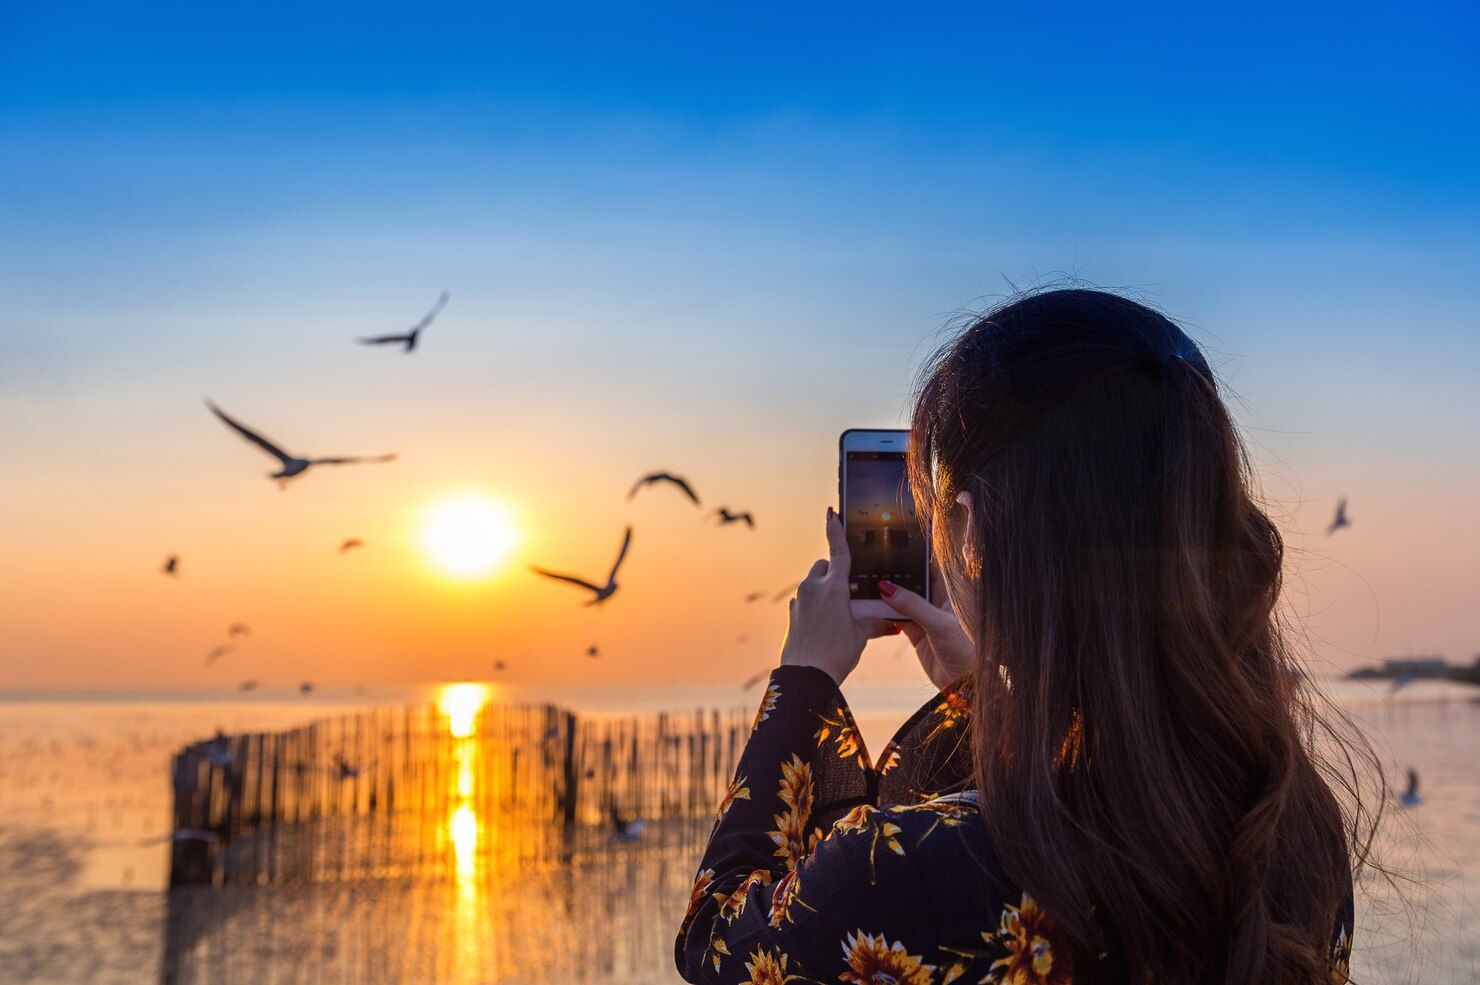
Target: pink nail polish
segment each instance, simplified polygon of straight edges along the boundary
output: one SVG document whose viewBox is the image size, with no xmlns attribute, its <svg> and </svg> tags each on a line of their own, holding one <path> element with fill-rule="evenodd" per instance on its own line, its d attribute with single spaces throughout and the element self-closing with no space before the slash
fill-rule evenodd
<svg viewBox="0 0 1480 985">
<path fill-rule="evenodd" d="M 891 598 L 897 593 L 897 587 L 893 583 L 887 580 L 881 580 L 878 584 L 879 592 L 885 598 Z"/>
</svg>

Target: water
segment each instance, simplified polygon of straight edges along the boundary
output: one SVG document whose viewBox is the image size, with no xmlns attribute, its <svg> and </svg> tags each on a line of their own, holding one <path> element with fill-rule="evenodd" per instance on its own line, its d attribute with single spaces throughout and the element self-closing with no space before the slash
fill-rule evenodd
<svg viewBox="0 0 1480 985">
<path fill-rule="evenodd" d="M 427 859 L 343 878 L 167 892 L 169 845 L 154 840 L 170 831 L 169 757 L 179 748 L 213 733 L 278 730 L 368 704 L 400 705 L 429 698 L 428 690 L 363 693 L 216 695 L 40 695 L 0 697 L 0 982 L 99 983 L 320 981 L 462 983 L 542 980 L 638 985 L 675 982 L 670 946 L 704 832 L 683 821 L 656 826 L 638 843 L 616 846 L 590 835 L 565 847 L 565 862 L 512 861 L 485 835 L 459 847 L 456 820 L 410 837 L 362 819 L 291 833 L 297 858 L 343 858 L 377 838 L 426 846 Z M 1373 734 L 1396 781 L 1409 766 L 1421 773 L 1423 801 L 1413 809 L 1394 807 L 1380 844 L 1385 858 L 1403 877 L 1396 887 L 1370 878 L 1359 885 L 1355 981 L 1447 984 L 1480 982 L 1480 921 L 1466 885 L 1480 886 L 1480 775 L 1473 760 L 1480 745 L 1480 705 L 1468 689 L 1419 683 L 1387 701 L 1383 687 L 1339 683 L 1330 691 Z M 503 688 L 497 697 L 510 701 L 556 701 L 590 715 L 752 705 L 754 697 L 729 688 Z M 922 686 L 863 685 L 847 689 L 869 748 L 874 751 L 930 691 Z"/>
</svg>

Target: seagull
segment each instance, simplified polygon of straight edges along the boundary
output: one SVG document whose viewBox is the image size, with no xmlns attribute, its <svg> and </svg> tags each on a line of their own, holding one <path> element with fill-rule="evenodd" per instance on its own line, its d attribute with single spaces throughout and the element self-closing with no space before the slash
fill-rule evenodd
<svg viewBox="0 0 1480 985">
<path fill-rule="evenodd" d="M 162 568 L 162 573 L 169 576 L 177 576 L 179 560 L 177 555 L 170 555 L 166 560 Z"/>
<path fill-rule="evenodd" d="M 604 585 L 600 586 L 574 576 L 555 573 L 536 567 L 531 567 L 532 571 L 546 577 L 566 582 L 586 589 L 594 593 L 594 597 L 586 603 L 587 606 L 600 604 L 613 595 L 618 587 L 616 576 L 632 539 L 632 527 L 627 525 L 621 548 Z"/>
<path fill-rule="evenodd" d="M 712 514 L 718 517 L 720 525 L 727 525 L 739 521 L 744 521 L 750 529 L 754 529 L 755 525 L 752 515 L 749 511 L 737 513 L 731 513 L 728 508 L 722 506 Z"/>
<path fill-rule="evenodd" d="M 747 679 L 741 686 L 742 692 L 750 690 L 769 677 L 770 673 L 770 668 L 760 672 Z"/>
<path fill-rule="evenodd" d="M 363 547 L 364 543 L 362 539 L 358 538 L 347 538 L 339 545 L 338 552 L 342 554 L 354 549 Z"/>
<path fill-rule="evenodd" d="M 772 604 L 777 604 L 793 596 L 800 586 L 800 581 L 783 589 L 775 594 L 772 598 Z"/>
<path fill-rule="evenodd" d="M 621 817 L 617 807 L 613 804 L 609 809 L 609 816 L 613 832 L 613 841 L 634 841 L 639 838 L 646 826 L 646 822 L 640 819 L 626 820 Z"/>
<path fill-rule="evenodd" d="M 593 644 L 586 650 L 586 656 L 593 658 L 599 656 L 599 649 L 597 645 Z"/>
<path fill-rule="evenodd" d="M 209 400 L 206 404 L 217 417 L 247 440 L 279 460 L 281 464 L 280 470 L 268 477 L 279 480 L 280 486 L 285 487 L 286 481 L 305 472 L 313 465 L 330 465 L 389 462 L 395 458 L 395 454 L 367 457 L 331 457 L 311 459 L 292 456 L 272 443 L 231 418 Z"/>
<path fill-rule="evenodd" d="M 1419 777 L 1415 769 L 1409 768 L 1407 772 L 1408 785 L 1406 790 L 1399 795 L 1399 802 L 1406 807 L 1416 806 L 1422 801 L 1418 793 L 1419 785 Z"/>
<path fill-rule="evenodd" d="M 222 644 L 214 647 L 209 651 L 205 658 L 205 662 L 208 666 L 212 664 L 222 657 L 234 652 L 234 648 L 230 645 Z"/>
<path fill-rule="evenodd" d="M 299 684 L 299 691 L 301 695 L 306 696 L 310 694 L 314 689 L 314 683 L 306 681 Z"/>
<path fill-rule="evenodd" d="M 228 636 L 232 638 L 249 635 L 251 631 L 249 625 L 242 623 L 233 623 L 228 629 Z"/>
<path fill-rule="evenodd" d="M 696 506 L 700 506 L 700 499 L 686 479 L 664 471 L 652 473 L 644 476 L 637 481 L 629 492 L 628 499 L 633 499 L 641 488 L 661 481 L 665 481 L 676 485 Z"/>
<path fill-rule="evenodd" d="M 753 603 L 759 600 L 765 596 L 767 592 L 761 591 L 755 591 L 748 593 L 744 598 L 745 603 Z"/>
<path fill-rule="evenodd" d="M 249 692 L 255 690 L 259 686 L 257 681 L 254 679 L 250 679 L 240 683 L 237 689 L 241 692 Z"/>
<path fill-rule="evenodd" d="M 206 758 L 210 765 L 228 767 L 233 763 L 229 748 L 229 741 L 224 732 L 218 729 L 215 735 L 206 747 Z"/>
<path fill-rule="evenodd" d="M 359 337 L 358 341 L 365 345 L 404 344 L 403 354 L 408 354 L 416 348 L 420 332 L 428 326 L 438 315 L 450 297 L 449 291 L 444 290 L 432 308 L 422 320 L 404 333 L 391 334 L 369 337 Z"/>
<path fill-rule="evenodd" d="M 1329 535 L 1334 534 L 1337 530 L 1351 525 L 1351 521 L 1347 518 L 1346 514 L 1347 498 L 1343 496 L 1338 502 L 1334 518 L 1328 527 L 1326 533 Z"/>
</svg>

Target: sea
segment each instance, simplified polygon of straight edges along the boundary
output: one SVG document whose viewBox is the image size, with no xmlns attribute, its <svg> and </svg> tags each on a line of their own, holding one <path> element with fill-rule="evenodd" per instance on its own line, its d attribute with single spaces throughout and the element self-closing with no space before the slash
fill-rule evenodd
<svg viewBox="0 0 1480 985">
<path fill-rule="evenodd" d="M 182 747 L 215 734 L 278 730 L 368 707 L 435 701 L 438 687 L 377 690 L 230 693 L 0 693 L 0 983 L 79 983 L 322 982 L 452 985 L 503 982 L 676 983 L 671 946 L 695 867 L 692 834 L 656 826 L 631 845 L 578 847 L 554 865 L 467 864 L 432 877 L 415 870 L 378 877 L 169 891 L 172 755 Z M 1480 689 L 1423 681 L 1394 692 L 1386 682 L 1331 681 L 1320 687 L 1372 740 L 1390 777 L 1375 854 L 1383 866 L 1358 880 L 1352 978 L 1358 983 L 1480 983 L 1480 834 Z M 759 696 L 729 687 L 496 687 L 490 698 L 509 703 L 556 703 L 582 714 L 603 715 L 751 708 Z M 932 692 L 926 684 L 866 684 L 844 687 L 869 749 L 875 751 Z M 1419 777 L 1419 800 L 1405 806 L 1398 795 L 1410 769 Z M 483 859 L 487 845 L 468 850 Z"/>
</svg>

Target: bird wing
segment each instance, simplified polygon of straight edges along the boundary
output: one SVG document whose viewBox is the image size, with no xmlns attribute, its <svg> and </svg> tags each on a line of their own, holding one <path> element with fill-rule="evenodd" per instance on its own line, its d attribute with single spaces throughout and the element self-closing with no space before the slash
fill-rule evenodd
<svg viewBox="0 0 1480 985">
<path fill-rule="evenodd" d="M 207 406 L 217 417 L 247 440 L 281 461 L 285 463 L 292 457 L 268 440 L 252 431 L 232 418 L 207 399 Z"/>
<path fill-rule="evenodd" d="M 366 345 L 375 345 L 399 343 L 404 343 L 410 340 L 410 333 L 396 333 L 367 337 L 363 336 L 357 337 L 357 341 Z"/>
<path fill-rule="evenodd" d="M 335 465 L 365 463 L 382 463 L 391 461 L 396 458 L 396 454 L 392 453 L 386 455 L 372 456 L 327 457 L 310 460 L 315 465 Z"/>
<path fill-rule="evenodd" d="M 1342 497 L 1339 501 L 1337 506 L 1336 515 L 1344 519 L 1347 506 L 1347 497 Z"/>
<path fill-rule="evenodd" d="M 413 337 L 430 324 L 435 319 L 447 302 L 450 296 L 449 292 L 444 290 L 435 304 L 425 317 L 409 330 L 408 335 Z"/>
<path fill-rule="evenodd" d="M 663 477 L 664 473 L 653 473 L 642 477 L 635 483 L 629 492 L 628 497 L 629 500 L 633 499 L 639 490 L 645 485 L 654 482 Z"/>
<path fill-rule="evenodd" d="M 686 480 L 680 477 L 669 475 L 665 475 L 661 478 L 673 483 L 682 489 L 685 494 L 691 499 L 696 506 L 700 505 L 699 498 L 693 489 Z"/>
<path fill-rule="evenodd" d="M 749 528 L 754 529 L 755 525 L 752 514 L 748 512 L 741 514 L 739 518 L 744 520 Z"/>
<path fill-rule="evenodd" d="M 632 529 L 630 525 L 625 528 L 624 539 L 618 555 L 610 571 L 608 582 L 614 581 L 617 573 L 625 557 L 632 539 Z"/>
<path fill-rule="evenodd" d="M 594 592 L 600 592 L 600 587 L 578 577 L 552 572 L 532 566 L 531 570 L 540 575 L 579 586 Z"/>
</svg>

